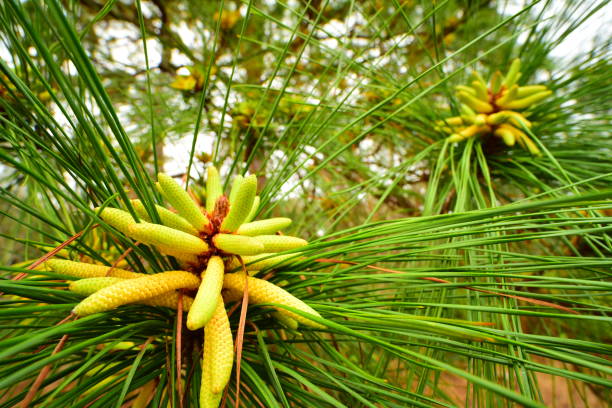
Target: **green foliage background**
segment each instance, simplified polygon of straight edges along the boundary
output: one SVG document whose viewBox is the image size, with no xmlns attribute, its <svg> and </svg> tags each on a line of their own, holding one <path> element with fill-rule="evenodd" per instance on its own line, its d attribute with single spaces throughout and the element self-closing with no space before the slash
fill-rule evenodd
<svg viewBox="0 0 612 408">
<path fill-rule="evenodd" d="M 298 264 L 275 268 L 272 279 L 322 313 L 328 330 L 283 331 L 264 308 L 250 307 L 243 351 L 240 404 L 246 407 L 564 406 L 546 391 L 551 379 L 576 406 L 604 406 L 611 402 L 611 276 L 612 160 L 609 39 L 601 38 L 560 61 L 573 32 L 597 21 L 606 1 L 286 1 L 110 1 L 6 0 L 0 3 L 0 215 L 0 274 L 0 406 L 13 407 L 23 401 L 44 366 L 52 368 L 30 405 L 40 407 L 130 407 L 143 386 L 155 378 L 159 381 L 148 406 L 197 406 L 201 348 L 199 335 L 183 332 L 183 400 L 176 384 L 176 313 L 166 309 L 133 305 L 58 325 L 81 298 L 67 291 L 64 277 L 26 267 L 81 231 L 60 256 L 109 262 L 92 242 L 95 234 L 103 237 L 105 251 L 120 254 L 131 247 L 127 260 L 135 271 L 156 272 L 171 268 L 173 260 L 127 241 L 96 217 L 92 207 L 106 204 L 131 210 L 128 198 L 140 198 L 150 208 L 161 199 L 152 185 L 158 170 L 189 177 L 189 185 L 197 190 L 208 162 L 218 165 L 225 179 L 247 172 L 258 174 L 263 205 L 259 217 L 282 215 L 294 218 L 290 233 L 310 240 Z M 544 153 L 540 159 L 519 148 L 508 149 L 484 139 L 449 145 L 433 123 L 457 109 L 452 86 L 465 82 L 472 68 L 487 76 L 519 56 L 523 62 L 522 83 L 544 83 L 555 95 L 533 110 L 533 138 Z M 204 75 L 203 91 L 182 92 L 169 86 L 182 65 L 197 67 Z M 231 379 L 226 404 L 236 404 L 236 382 Z M 52 352 L 64 334 L 70 335 L 61 352 Z M 232 327 L 237 327 L 237 312 L 231 316 Z"/>
</svg>

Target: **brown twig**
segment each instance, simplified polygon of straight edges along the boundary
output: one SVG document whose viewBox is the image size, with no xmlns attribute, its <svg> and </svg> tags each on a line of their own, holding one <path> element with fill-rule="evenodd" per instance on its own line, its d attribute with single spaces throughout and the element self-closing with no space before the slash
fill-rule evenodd
<svg viewBox="0 0 612 408">
<path fill-rule="evenodd" d="M 127 256 L 131 251 L 132 253 L 133 248 L 129 248 L 121 254 L 113 263 L 110 268 L 106 273 L 106 276 L 110 276 L 110 272 L 114 269 L 116 269 L 118 264 L 127 257 Z"/>
</svg>

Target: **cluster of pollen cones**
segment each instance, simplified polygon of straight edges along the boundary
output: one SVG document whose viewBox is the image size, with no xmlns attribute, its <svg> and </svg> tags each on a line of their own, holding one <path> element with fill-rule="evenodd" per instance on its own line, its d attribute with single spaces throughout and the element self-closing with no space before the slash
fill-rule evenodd
<svg viewBox="0 0 612 408">
<path fill-rule="evenodd" d="M 488 85 L 482 77 L 475 70 L 472 74 L 472 80 L 470 85 L 460 85 L 456 87 L 456 96 L 461 101 L 460 110 L 461 115 L 448 118 L 437 122 L 438 129 L 450 134 L 448 142 L 460 142 L 471 137 L 492 135 L 501 138 L 507 146 L 513 146 L 517 143 L 534 155 L 541 155 L 540 150 L 524 131 L 532 127 L 532 123 L 527 118 L 529 114 L 528 109 L 550 96 L 552 92 L 543 85 L 532 85 L 518 86 L 517 82 L 521 76 L 519 59 L 515 59 L 511 64 L 505 77 L 498 71 L 493 75 Z"/>
<path fill-rule="evenodd" d="M 234 355 L 233 337 L 224 303 L 241 300 L 247 287 L 249 303 L 256 304 L 261 303 L 278 305 L 274 314 L 283 325 L 295 329 L 300 324 L 316 328 L 325 327 L 303 315 L 320 316 L 315 310 L 285 290 L 268 281 L 251 276 L 259 270 L 295 257 L 291 254 L 274 255 L 279 252 L 289 251 L 307 245 L 304 239 L 277 234 L 292 223 L 290 218 L 274 218 L 252 221 L 258 209 L 257 182 L 255 175 L 235 178 L 229 196 L 224 195 L 219 174 L 216 168 L 211 166 L 207 169 L 206 202 L 203 209 L 172 177 L 159 173 L 157 187 L 164 198 L 176 212 L 159 205 L 154 206 L 160 223 L 154 223 L 144 204 L 138 200 L 132 200 L 132 205 L 140 221 L 136 221 L 129 212 L 114 208 L 98 209 L 100 217 L 108 224 L 126 236 L 144 244 L 156 247 L 161 253 L 175 257 L 184 269 L 151 274 L 140 273 L 102 265 L 59 259 L 49 259 L 45 265 L 55 272 L 78 278 L 70 284 L 70 290 L 87 297 L 72 310 L 76 315 L 83 316 L 111 310 L 123 305 L 133 303 L 176 308 L 182 298 L 182 309 L 187 312 L 187 329 L 194 331 L 204 328 L 204 337 L 200 402 L 201 407 L 218 407 L 232 370 Z M 195 293 L 194 297 L 183 294 L 179 295 L 179 290 Z M 236 268 L 238 272 L 228 273 Z"/>
</svg>

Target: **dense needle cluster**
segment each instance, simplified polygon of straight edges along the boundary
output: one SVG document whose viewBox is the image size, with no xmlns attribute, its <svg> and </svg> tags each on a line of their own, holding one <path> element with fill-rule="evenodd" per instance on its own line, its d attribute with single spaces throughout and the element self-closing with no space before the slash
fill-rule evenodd
<svg viewBox="0 0 612 408">
<path fill-rule="evenodd" d="M 229 197 L 223 194 L 222 184 L 217 169 L 211 165 L 207 172 L 205 209 L 201 207 L 175 180 L 165 174 L 159 173 L 157 188 L 176 213 L 162 206 L 155 206 L 161 223 L 153 223 L 143 204 L 137 200 L 131 201 L 141 221 L 136 221 L 128 212 L 114 208 L 100 209 L 100 218 L 125 235 L 141 243 L 156 247 L 161 253 L 175 257 L 184 270 L 145 274 L 94 264 L 57 259 L 47 261 L 47 266 L 57 272 L 79 278 L 70 285 L 70 290 L 87 297 L 74 308 L 73 312 L 80 316 L 111 310 L 125 304 L 134 303 L 177 308 L 179 300 L 178 290 L 195 291 L 195 297 L 182 295 L 182 309 L 188 312 L 186 326 L 193 331 L 204 328 L 203 367 L 200 401 L 201 407 L 217 407 L 232 370 L 233 362 L 233 340 L 224 302 L 243 299 L 244 289 L 248 287 L 249 303 L 262 303 L 286 306 L 314 316 L 320 316 L 316 311 L 283 289 L 267 281 L 250 276 L 258 270 L 287 259 L 290 255 L 274 255 L 274 253 L 300 248 L 308 243 L 302 239 L 277 233 L 291 224 L 290 218 L 272 218 L 251 222 L 259 205 L 259 198 L 256 194 L 257 181 L 255 176 L 239 177 L 234 180 Z M 301 324 L 317 328 L 324 327 L 303 316 L 278 306 L 274 315 L 285 325 L 294 328 Z M 226 273 L 234 269 L 240 272 Z"/>
<path fill-rule="evenodd" d="M 523 129 L 532 127 L 532 123 L 526 118 L 529 114 L 528 109 L 553 94 L 543 85 L 533 85 L 519 86 L 517 82 L 521 76 L 519 59 L 515 59 L 511 64 L 505 77 L 498 71 L 493 75 L 488 85 L 478 72 L 473 71 L 471 85 L 460 85 L 456 87 L 456 96 L 461 102 L 460 109 L 461 115 L 445 119 L 437 123 L 440 129 L 449 134 L 448 141 L 453 142 L 460 142 L 474 136 L 486 136 L 491 135 L 501 138 L 507 146 L 513 146 L 517 143 L 534 155 L 540 155 L 540 151 L 536 144 L 527 136 Z"/>
</svg>

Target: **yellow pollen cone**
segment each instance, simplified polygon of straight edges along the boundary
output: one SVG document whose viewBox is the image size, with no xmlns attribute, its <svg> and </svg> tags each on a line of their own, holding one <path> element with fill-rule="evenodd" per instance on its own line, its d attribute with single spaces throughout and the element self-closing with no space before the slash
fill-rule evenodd
<svg viewBox="0 0 612 408">
<path fill-rule="evenodd" d="M 478 126 L 482 126 L 486 125 L 487 121 L 487 115 L 483 114 L 479 114 L 474 117 L 473 124 Z"/>
<path fill-rule="evenodd" d="M 69 286 L 69 290 L 77 294 L 84 296 L 88 296 L 96 292 L 101 289 L 122 281 L 125 279 L 113 277 L 95 277 L 91 278 L 82 279 L 75 281 L 71 282 Z"/>
<path fill-rule="evenodd" d="M 164 198 L 171 204 L 174 209 L 198 231 L 204 231 L 210 224 L 208 218 L 203 214 L 200 208 L 184 189 L 171 177 L 163 173 L 158 173 L 158 181 L 163 193 Z"/>
<path fill-rule="evenodd" d="M 200 390 L 200 408 L 218 408 L 222 397 L 222 393 L 212 393 L 212 362 L 214 358 L 214 352 L 212 346 L 212 341 L 206 341 L 205 339 L 203 347 L 202 372 L 202 376 Z"/>
<path fill-rule="evenodd" d="M 198 235 L 198 231 L 183 217 L 159 205 L 155 205 L 158 214 L 163 225 L 186 232 L 192 235 Z M 151 222 L 151 219 L 146 211 L 146 209 L 140 200 L 131 200 L 134 207 L 139 216 L 146 222 Z"/>
<path fill-rule="evenodd" d="M 178 303 L 179 293 L 176 291 L 170 291 L 157 296 L 152 297 L 139 302 L 140 303 L 151 306 L 163 307 L 167 307 L 173 309 L 177 309 Z M 191 297 L 184 294 L 182 295 L 183 311 L 188 312 L 192 306 L 194 299 Z"/>
<path fill-rule="evenodd" d="M 464 103 L 460 103 L 460 109 L 461 117 L 465 123 L 472 123 L 473 119 L 476 115 L 476 113 L 474 110 Z"/>
<path fill-rule="evenodd" d="M 237 234 L 241 235 L 252 236 L 273 234 L 289 226 L 293 221 L 289 218 L 277 217 L 279 218 L 273 218 L 256 221 L 243 224 L 237 229 Z"/>
<path fill-rule="evenodd" d="M 232 370 L 234 354 L 233 349 L 233 341 L 231 329 L 223 301 L 219 296 L 217 300 L 212 318 L 207 324 L 205 328 L 205 341 L 210 342 L 210 346 L 212 350 L 211 368 L 211 392 L 218 395 L 222 392 L 229 381 Z"/>
<path fill-rule="evenodd" d="M 258 235 L 260 236 L 253 237 L 264 246 L 264 252 L 280 252 L 294 249 L 302 247 L 307 245 L 309 243 L 307 241 L 300 238 L 290 236 L 272 235 Z"/>
<path fill-rule="evenodd" d="M 174 248 L 177 252 L 191 254 L 200 254 L 208 251 L 208 246 L 205 241 L 190 234 L 161 225 L 149 223 L 139 223 L 129 226 L 129 236 L 145 244 L 159 245 L 168 248 Z"/>
<path fill-rule="evenodd" d="M 58 273 L 75 277 L 80 278 L 105 277 L 105 276 L 131 279 L 143 277 L 150 275 L 133 272 L 104 265 L 93 264 L 59 259 L 49 259 L 43 264 L 52 270 Z"/>
<path fill-rule="evenodd" d="M 230 204 L 229 212 L 223 221 L 220 228 L 224 232 L 233 232 L 237 230 L 247 217 L 251 211 L 256 194 L 257 186 L 257 180 L 255 174 L 244 178 L 235 196 L 234 202 Z"/>
<path fill-rule="evenodd" d="M 527 136 L 525 136 L 522 140 L 527 149 L 532 155 L 537 156 L 541 156 L 542 154 L 540 150 L 536 144 Z"/>
<path fill-rule="evenodd" d="M 264 303 L 276 304 L 291 307 L 296 309 L 316 316 L 321 316 L 314 309 L 285 290 L 267 281 L 252 277 L 246 277 L 244 273 L 239 272 L 225 275 L 223 287 L 229 289 L 230 293 L 244 290 L 246 279 L 248 279 L 249 303 L 255 304 Z M 312 327 L 319 328 L 324 328 L 324 326 L 312 321 L 297 314 L 281 308 L 274 308 L 280 313 L 288 316 L 302 324 Z"/>
<path fill-rule="evenodd" d="M 533 124 L 528 120 L 521 114 L 513 111 L 503 110 L 487 116 L 487 124 L 496 125 L 508 122 L 516 126 L 521 126 L 521 123 L 530 128 Z"/>
<path fill-rule="evenodd" d="M 102 210 L 99 215 L 106 223 L 110 225 L 124 234 L 127 234 L 130 226 L 136 223 L 136 222 L 130 213 L 116 208 L 107 207 Z M 94 211 L 98 211 L 100 209 L 95 207 Z"/>
<path fill-rule="evenodd" d="M 503 85 L 509 88 L 515 84 L 518 79 L 520 75 L 520 70 L 521 64 L 519 58 L 515 58 L 512 62 L 508 71 L 503 81 Z"/>
<path fill-rule="evenodd" d="M 499 106 L 505 109 L 513 110 L 520 109 L 525 109 L 536 103 L 541 101 L 549 97 L 552 93 L 552 91 L 541 91 L 543 92 L 536 93 L 527 97 L 510 101 L 504 104 L 499 104 Z"/>
<path fill-rule="evenodd" d="M 475 125 L 471 125 L 461 130 L 461 131 L 457 133 L 464 139 L 475 136 L 476 135 L 480 133 L 484 133 L 490 131 L 491 129 L 490 127 L 486 125 L 482 126 Z"/>
<path fill-rule="evenodd" d="M 517 97 L 519 98 L 523 98 L 547 90 L 547 87 L 543 85 L 528 85 L 526 86 L 522 86 L 518 88 L 517 93 Z"/>
<path fill-rule="evenodd" d="M 500 90 L 502 85 L 503 80 L 502 75 L 500 71 L 496 71 L 492 76 L 490 80 L 490 88 L 493 93 L 493 94 L 497 94 Z"/>
<path fill-rule="evenodd" d="M 208 262 L 206 270 L 203 274 L 201 283 L 195 298 L 194 303 L 187 317 L 187 328 L 192 331 L 204 327 L 212 318 L 218 303 L 223 282 L 224 268 L 223 260 L 218 256 L 212 256 Z"/>
<path fill-rule="evenodd" d="M 244 179 L 244 177 L 240 175 L 238 175 L 234 178 L 233 183 L 230 192 L 229 200 L 230 204 L 234 203 L 235 201 L 241 185 Z"/>
<path fill-rule="evenodd" d="M 507 103 L 516 99 L 517 97 L 518 89 L 518 85 L 514 85 L 505 91 L 501 97 L 496 100 L 496 104 L 499 106 L 502 106 Z"/>
<path fill-rule="evenodd" d="M 193 289 L 199 288 L 200 279 L 191 273 L 183 271 L 168 271 L 139 278 L 131 279 L 127 279 L 102 289 L 89 296 L 76 306 L 72 311 L 79 316 L 84 316 L 110 310 L 125 304 L 139 302 L 180 288 Z"/>
<path fill-rule="evenodd" d="M 239 255 L 255 255 L 264 252 L 264 245 L 252 237 L 229 234 L 216 234 L 212 239 L 215 247 L 227 253 Z"/>
<path fill-rule="evenodd" d="M 533 142 L 525 133 L 518 129 L 508 124 L 504 124 L 499 127 L 505 129 L 506 129 L 513 133 L 516 140 L 520 145 L 528 150 L 532 155 L 538 156 L 542 155 L 539 149 Z"/>
<path fill-rule="evenodd" d="M 467 93 L 468 92 L 460 91 L 457 94 L 458 99 L 467 105 L 474 110 L 479 113 L 489 113 L 493 111 L 493 106 L 486 102 L 479 99 L 474 96 Z"/>
<path fill-rule="evenodd" d="M 472 81 L 472 88 L 475 89 L 475 96 L 479 99 L 483 101 L 488 102 L 489 98 L 487 87 L 479 81 Z"/>
<path fill-rule="evenodd" d="M 208 213 L 213 213 L 215 206 L 216 200 L 223 194 L 222 185 L 220 180 L 220 176 L 217 169 L 213 166 L 209 166 L 207 170 L 206 193 L 206 209 Z"/>
<path fill-rule="evenodd" d="M 453 143 L 457 143 L 462 141 L 466 139 L 459 134 L 455 133 L 453 134 L 452 134 L 447 138 L 448 142 Z"/>
<path fill-rule="evenodd" d="M 463 125 L 463 120 L 461 116 L 457 116 L 453 117 L 450 117 L 443 120 L 436 121 L 437 124 L 440 125 L 448 124 L 450 126 L 459 126 Z"/>
<path fill-rule="evenodd" d="M 69 286 L 70 291 L 83 296 L 88 296 L 104 288 L 125 280 L 121 278 L 103 277 L 97 277 L 95 278 L 88 278 L 72 282 Z M 137 302 L 139 303 L 151 306 L 159 306 L 177 309 L 179 295 L 175 290 Z M 186 295 L 182 295 L 183 311 L 189 311 L 194 299 Z"/>
<path fill-rule="evenodd" d="M 250 211 L 248 215 L 243 222 L 247 223 L 251 222 L 256 215 L 259 208 L 260 202 L 260 197 L 256 196 Z"/>
<path fill-rule="evenodd" d="M 507 146 L 512 146 L 514 145 L 516 141 L 515 137 L 513 133 L 507 129 L 503 128 L 499 128 L 495 130 L 494 135 L 502 138 L 504 142 Z"/>
<path fill-rule="evenodd" d="M 474 87 L 463 85 L 458 85 L 454 87 L 456 91 L 460 91 L 465 92 L 474 96 L 476 96 L 476 91 Z"/>
<path fill-rule="evenodd" d="M 482 86 L 486 87 L 486 82 L 479 72 L 477 71 L 472 71 L 470 75 L 471 80 L 480 82 Z"/>
</svg>

